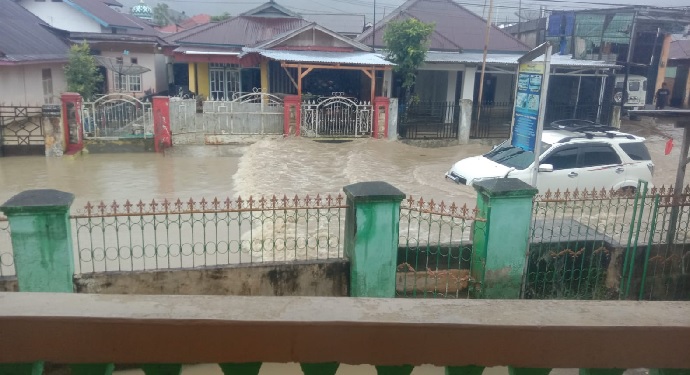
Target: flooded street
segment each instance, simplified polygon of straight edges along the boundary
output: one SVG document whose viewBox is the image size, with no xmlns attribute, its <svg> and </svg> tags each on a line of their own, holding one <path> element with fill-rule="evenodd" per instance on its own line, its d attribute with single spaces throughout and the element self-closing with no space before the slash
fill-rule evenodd
<svg viewBox="0 0 690 375">
<path fill-rule="evenodd" d="M 142 200 L 147 202 L 164 198 L 199 199 L 203 198 L 249 196 L 336 194 L 342 192 L 342 187 L 356 182 L 380 180 L 388 182 L 414 197 L 474 206 L 475 194 L 472 188 L 456 185 L 444 179 L 444 174 L 454 162 L 465 157 L 486 152 L 491 147 L 479 144 L 433 148 L 423 148 L 396 142 L 362 139 L 340 142 L 327 142 L 304 138 L 264 140 L 248 145 L 208 146 L 180 145 L 169 150 L 164 154 L 143 153 L 137 154 L 90 154 L 74 157 L 53 158 L 35 157 L 10 157 L 0 159 L 0 202 L 4 202 L 15 194 L 27 189 L 53 188 L 76 194 L 75 208 L 81 208 L 87 201 Z M 647 144 L 656 166 L 653 184 L 659 186 L 673 184 L 675 176 L 681 133 L 670 124 L 654 124 L 652 119 L 625 122 L 623 130 L 647 137 Z M 669 136 L 674 136 L 676 145 L 670 155 L 664 155 L 665 142 Z"/>
</svg>

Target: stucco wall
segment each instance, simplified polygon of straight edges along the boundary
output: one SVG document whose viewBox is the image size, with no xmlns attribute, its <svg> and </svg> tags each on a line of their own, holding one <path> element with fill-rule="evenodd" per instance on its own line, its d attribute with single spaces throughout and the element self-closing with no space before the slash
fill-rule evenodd
<svg viewBox="0 0 690 375">
<path fill-rule="evenodd" d="M 319 261 L 227 266 L 214 268 L 165 270 L 129 272 L 113 272 L 79 275 L 75 277 L 75 290 L 80 293 L 117 294 L 163 294 L 196 295 L 240 295 L 263 296 L 347 296 L 349 291 L 349 262 L 344 260 Z"/>
<path fill-rule="evenodd" d="M 59 95 L 66 90 L 66 82 L 64 72 L 64 64 L 60 63 L 54 63 L 52 64 L 37 64 L 13 66 L 4 66 L 0 67 L 0 89 L 0 105 L 17 105 L 40 106 L 44 104 L 44 99 L 42 77 L 42 69 L 51 69 L 53 85 L 53 93 L 52 102 L 56 104 L 60 103 Z"/>
<path fill-rule="evenodd" d="M 74 32 L 101 32 L 101 25 L 93 19 L 80 12 L 76 9 L 62 2 L 51 2 L 53 1 L 37 2 L 34 0 L 24 0 L 20 2 L 23 7 L 31 12 L 53 27 Z"/>
</svg>

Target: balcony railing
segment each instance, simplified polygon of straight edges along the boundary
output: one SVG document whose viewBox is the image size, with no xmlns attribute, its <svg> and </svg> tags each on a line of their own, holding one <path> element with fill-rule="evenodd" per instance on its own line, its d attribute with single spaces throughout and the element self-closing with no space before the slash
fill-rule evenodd
<svg viewBox="0 0 690 375">
<path fill-rule="evenodd" d="M 619 374 L 626 368 L 690 369 L 690 304 L 679 302 L 610 302 L 515 300 L 434 300 L 307 297 L 235 297 L 102 295 L 45 293 L 0 293 L 0 374 L 20 364 L 42 367 L 44 362 L 56 364 L 164 364 L 217 363 L 224 367 L 255 363 L 284 363 L 319 364 L 333 366 L 337 363 L 376 365 L 380 373 L 409 374 L 413 367 L 424 364 L 450 367 L 449 373 L 458 373 L 463 366 L 511 366 L 518 373 L 528 374 L 535 369 L 582 367 L 588 375 L 608 368 L 607 374 Z"/>
</svg>

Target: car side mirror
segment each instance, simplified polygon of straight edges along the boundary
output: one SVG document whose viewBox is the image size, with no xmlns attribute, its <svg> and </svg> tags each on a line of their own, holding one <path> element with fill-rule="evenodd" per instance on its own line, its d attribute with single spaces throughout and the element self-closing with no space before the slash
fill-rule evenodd
<svg viewBox="0 0 690 375">
<path fill-rule="evenodd" d="M 538 171 L 541 172 L 553 172 L 554 169 L 552 164 L 540 164 L 539 167 Z"/>
</svg>

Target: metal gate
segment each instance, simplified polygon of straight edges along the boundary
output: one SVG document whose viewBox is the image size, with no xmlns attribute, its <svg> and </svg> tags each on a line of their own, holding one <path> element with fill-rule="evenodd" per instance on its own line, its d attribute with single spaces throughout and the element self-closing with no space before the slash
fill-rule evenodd
<svg viewBox="0 0 690 375">
<path fill-rule="evenodd" d="M 85 137 L 145 137 L 143 138 L 153 137 L 153 127 L 152 104 L 147 101 L 142 101 L 132 96 L 123 94 L 111 94 L 100 97 L 93 102 L 84 102 L 82 117 Z"/>
<path fill-rule="evenodd" d="M 344 96 L 344 93 L 334 93 L 334 96 L 321 99 L 317 101 L 309 101 L 302 103 L 301 114 L 301 135 L 309 137 L 364 137 L 371 136 L 372 129 L 373 107 L 370 102 L 357 102 Z"/>
<path fill-rule="evenodd" d="M 646 182 L 641 181 L 638 185 L 634 199 L 633 219 L 629 227 L 630 233 L 624 255 L 622 272 L 621 299 L 658 300 L 690 300 L 690 227 L 690 188 L 686 187 L 677 197 L 673 188 L 649 189 Z"/>
<path fill-rule="evenodd" d="M 45 151 L 45 143 L 43 121 L 42 107 L 32 106 L 0 106 L 0 156 L 44 155 Z"/>
</svg>

